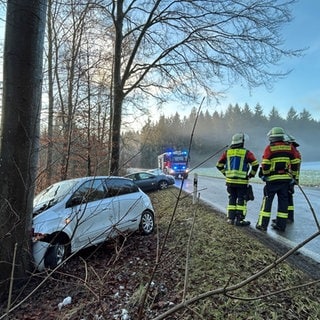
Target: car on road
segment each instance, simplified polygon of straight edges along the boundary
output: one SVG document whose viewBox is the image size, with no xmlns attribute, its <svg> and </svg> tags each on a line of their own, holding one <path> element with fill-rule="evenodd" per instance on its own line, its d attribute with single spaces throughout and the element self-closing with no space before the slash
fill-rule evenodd
<svg viewBox="0 0 320 320">
<path fill-rule="evenodd" d="M 174 185 L 175 184 L 175 180 L 172 176 L 164 174 L 165 173 L 156 174 L 146 171 L 139 171 L 141 172 L 136 172 L 126 175 L 125 177 L 132 179 L 139 187 L 142 190 L 146 192 L 147 191 L 162 190 L 168 188 L 168 186 Z"/>
<path fill-rule="evenodd" d="M 147 172 L 151 173 L 156 175 L 165 174 L 160 168 L 156 168 L 154 169 L 148 169 Z"/>
<path fill-rule="evenodd" d="M 147 235 L 153 232 L 155 222 L 154 209 L 150 199 L 132 180 L 124 177 L 102 176 L 86 177 L 67 180 L 55 183 L 38 194 L 34 200 L 33 223 L 33 255 L 36 268 L 41 271 L 46 268 L 54 268 L 62 263 L 70 254 L 90 246 L 96 245 L 126 232 L 133 232 L 138 231 Z"/>
</svg>

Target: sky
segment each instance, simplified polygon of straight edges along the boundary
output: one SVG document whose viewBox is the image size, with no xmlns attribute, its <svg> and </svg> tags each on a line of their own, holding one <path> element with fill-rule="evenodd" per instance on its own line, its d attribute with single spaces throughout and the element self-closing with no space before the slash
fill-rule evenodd
<svg viewBox="0 0 320 320">
<path fill-rule="evenodd" d="M 270 111 L 274 105 L 285 117 L 290 107 L 295 108 L 299 113 L 304 108 L 308 110 L 315 119 L 320 120 L 320 23 L 320 1 L 316 0 L 301 0 L 294 5 L 293 14 L 294 20 L 284 29 L 284 35 L 287 45 L 294 48 L 308 48 L 302 57 L 290 59 L 284 66 L 288 66 L 288 69 L 293 69 L 291 73 L 284 79 L 279 80 L 274 86 L 273 90 L 270 92 L 263 88 L 254 89 L 251 94 L 246 90 L 239 88 L 234 88 L 230 93 L 227 99 L 232 103 L 238 102 L 240 106 L 247 102 L 250 106 L 254 106 L 258 103 Z"/>
<path fill-rule="evenodd" d="M 207 107 L 204 102 L 202 110 L 217 111 L 225 111 L 229 104 L 233 105 L 237 102 L 241 108 L 246 102 L 252 109 L 259 103 L 264 110 L 266 116 L 274 106 L 279 111 L 281 116 L 285 118 L 289 109 L 292 107 L 299 113 L 304 109 L 308 110 L 313 118 L 320 121 L 320 31 L 320 0 L 299 0 L 293 7 L 293 20 L 285 26 L 283 35 L 285 40 L 285 44 L 288 48 L 295 49 L 307 48 L 303 57 L 288 59 L 281 65 L 282 70 L 292 69 L 292 72 L 284 79 L 280 79 L 275 83 L 271 92 L 263 87 L 256 88 L 249 92 L 249 90 L 240 86 L 235 86 L 226 93 L 224 98 L 220 99 L 218 104 Z M 153 111 L 156 118 L 162 113 L 167 116 L 173 114 L 177 111 L 183 115 L 189 115 L 192 107 L 198 107 L 198 105 L 187 108 L 182 108 L 176 104 L 164 107 L 163 112 Z M 3 24 L 0 22 L 0 32 L 3 33 Z M 3 41 L 3 36 L 2 35 L 0 41 L 1 45 Z"/>
<path fill-rule="evenodd" d="M 202 110 L 217 111 L 225 111 L 229 104 L 234 105 L 236 102 L 242 108 L 246 102 L 252 110 L 259 103 L 264 110 L 266 116 L 274 106 L 277 109 L 282 117 L 286 118 L 287 113 L 292 106 L 299 113 L 305 108 L 315 120 L 320 120 L 320 0 L 301 0 L 292 7 L 293 20 L 285 26 L 283 34 L 286 47 L 293 49 L 309 48 L 305 52 L 304 56 L 288 60 L 280 66 L 284 70 L 293 69 L 291 73 L 284 79 L 280 79 L 275 83 L 271 92 L 263 87 L 254 88 L 250 93 L 248 89 L 238 86 L 234 87 L 226 93 L 224 98 L 219 100 L 219 105 L 212 106 L 208 108 L 203 104 Z M 175 113 L 171 105 L 165 112 L 166 115 Z M 183 109 L 186 115 L 190 115 L 190 110 Z M 181 115 L 181 109 L 177 112 Z"/>
</svg>

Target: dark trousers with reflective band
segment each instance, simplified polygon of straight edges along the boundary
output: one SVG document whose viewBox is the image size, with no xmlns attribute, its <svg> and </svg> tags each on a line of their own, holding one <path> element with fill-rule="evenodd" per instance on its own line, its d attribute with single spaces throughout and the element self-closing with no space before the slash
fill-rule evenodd
<svg viewBox="0 0 320 320">
<path fill-rule="evenodd" d="M 227 185 L 227 189 L 229 200 L 229 202 L 227 208 L 228 219 L 235 220 L 233 219 L 237 219 L 240 221 L 244 219 L 246 215 L 247 209 L 245 197 L 246 197 L 247 189 L 247 185 L 240 185 L 230 184 L 232 185 Z"/>
<path fill-rule="evenodd" d="M 278 199 L 277 214 L 277 224 L 283 231 L 286 227 L 286 223 L 288 216 L 288 208 L 289 200 L 288 196 L 289 188 L 289 181 L 275 181 L 273 182 L 266 182 L 266 185 L 264 189 L 264 196 L 259 216 L 258 225 L 262 226 L 266 229 L 268 225 L 270 220 L 271 215 L 272 205 L 275 196 L 276 194 Z"/>
<path fill-rule="evenodd" d="M 288 200 L 288 220 L 294 221 L 294 204 L 293 197 L 294 191 L 294 187 L 293 185 L 289 187 Z"/>
</svg>

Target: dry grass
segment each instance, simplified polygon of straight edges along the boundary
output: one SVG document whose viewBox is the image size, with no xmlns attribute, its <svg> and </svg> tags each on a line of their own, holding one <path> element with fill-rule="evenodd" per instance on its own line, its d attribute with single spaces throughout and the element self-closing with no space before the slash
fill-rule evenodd
<svg viewBox="0 0 320 320">
<path fill-rule="evenodd" d="M 153 271 L 154 275 L 144 306 L 143 319 L 216 319 L 300 319 L 320 319 L 319 283 L 301 288 L 299 286 L 312 281 L 306 274 L 286 263 L 282 263 L 260 277 L 233 291 L 227 289 L 238 284 L 264 269 L 278 258 L 278 253 L 264 245 L 244 229 L 227 225 L 224 217 L 205 204 L 192 204 L 192 198 L 183 195 L 176 207 L 179 191 L 175 187 L 166 190 L 150 194 L 157 213 L 157 232 L 147 237 L 136 235 L 129 237 L 122 243 L 108 243 L 95 250 L 91 249 L 82 252 L 73 258 L 43 286 L 14 312 L 10 314 L 9 319 L 121 319 L 121 313 L 123 309 L 127 310 L 132 320 L 138 319 L 138 311 L 144 296 L 145 288 Z M 159 315 L 179 305 L 183 299 L 186 301 L 210 291 L 207 297 L 197 300 L 186 307 L 164 317 Z M 16 304 L 47 274 L 37 274 L 32 277 L 27 289 L 16 292 Z M 57 306 L 67 295 L 72 297 L 72 303 L 59 311 Z M 155 269 L 160 250 L 162 253 Z M 294 290 L 280 290 L 298 287 Z M 163 242 L 167 233 L 167 242 Z M 167 227 L 171 225 L 168 235 Z"/>
</svg>

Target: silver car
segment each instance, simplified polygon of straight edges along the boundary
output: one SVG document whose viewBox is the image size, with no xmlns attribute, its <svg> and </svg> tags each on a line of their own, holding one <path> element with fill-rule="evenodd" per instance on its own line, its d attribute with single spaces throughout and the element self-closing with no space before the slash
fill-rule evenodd
<svg viewBox="0 0 320 320">
<path fill-rule="evenodd" d="M 150 199 L 132 180 L 122 177 L 101 176 L 97 177 L 87 177 L 61 181 L 50 186 L 38 194 L 34 200 L 33 225 L 33 255 L 37 269 L 41 271 L 45 268 L 54 268 L 60 264 L 71 254 L 89 246 L 95 245 L 117 236 L 121 233 L 139 231 L 144 234 L 150 234 L 154 229 L 154 210 Z"/>
</svg>

